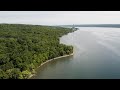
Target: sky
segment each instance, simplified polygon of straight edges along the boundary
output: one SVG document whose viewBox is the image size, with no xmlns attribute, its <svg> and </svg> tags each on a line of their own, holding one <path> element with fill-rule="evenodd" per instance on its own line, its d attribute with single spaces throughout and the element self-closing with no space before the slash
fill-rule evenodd
<svg viewBox="0 0 120 90">
<path fill-rule="evenodd" d="M 120 11 L 0 11 L 0 23 L 4 23 L 25 24 L 42 25 L 61 25 L 78 24 L 120 24 Z"/>
</svg>

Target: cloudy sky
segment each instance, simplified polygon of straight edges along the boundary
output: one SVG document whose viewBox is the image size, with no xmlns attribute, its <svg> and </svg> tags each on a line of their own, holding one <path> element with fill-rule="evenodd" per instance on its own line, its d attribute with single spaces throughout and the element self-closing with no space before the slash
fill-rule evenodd
<svg viewBox="0 0 120 90">
<path fill-rule="evenodd" d="M 120 24 L 120 11 L 0 11 L 0 23 L 14 23 L 29 24 L 46 25 L 62 25 L 66 24 L 64 25 L 71 24 Z"/>
</svg>

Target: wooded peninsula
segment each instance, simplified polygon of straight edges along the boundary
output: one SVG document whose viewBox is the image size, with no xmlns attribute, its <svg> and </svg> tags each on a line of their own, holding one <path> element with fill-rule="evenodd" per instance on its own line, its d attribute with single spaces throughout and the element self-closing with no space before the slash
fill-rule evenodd
<svg viewBox="0 0 120 90">
<path fill-rule="evenodd" d="M 35 73 L 35 69 L 37 68 L 43 63 L 47 61 L 56 57 L 67 55 L 70 55 L 72 52 L 73 54 L 73 46 L 63 45 L 65 44 L 60 44 L 60 37 L 67 34 L 74 31 L 72 30 L 74 29 L 60 27 L 50 26 L 33 25 L 15 24 L 0 24 L 0 79 L 28 79 L 30 76 L 31 75 Z"/>
</svg>

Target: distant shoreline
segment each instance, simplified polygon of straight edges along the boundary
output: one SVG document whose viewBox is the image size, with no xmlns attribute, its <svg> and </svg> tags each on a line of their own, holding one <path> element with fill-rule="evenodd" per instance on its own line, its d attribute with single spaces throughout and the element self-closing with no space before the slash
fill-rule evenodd
<svg viewBox="0 0 120 90">
<path fill-rule="evenodd" d="M 41 64 L 38 68 L 39 68 L 45 64 L 54 60 L 66 57 L 73 56 L 75 54 L 73 53 L 70 54 L 61 56 L 51 59 L 47 60 Z M 36 75 L 37 74 L 31 74 L 28 79 L 29 79 Z"/>
</svg>

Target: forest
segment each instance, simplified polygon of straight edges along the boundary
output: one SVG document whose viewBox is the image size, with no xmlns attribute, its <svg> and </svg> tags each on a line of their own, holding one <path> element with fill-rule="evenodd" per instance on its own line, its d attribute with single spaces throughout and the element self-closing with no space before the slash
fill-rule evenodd
<svg viewBox="0 0 120 90">
<path fill-rule="evenodd" d="M 63 45 L 65 44 L 60 44 L 60 37 L 69 33 L 69 32 L 73 32 L 73 30 L 69 28 L 58 27 L 52 26 L 32 25 L 16 24 L 0 24 L 0 79 L 28 79 L 30 75 L 35 73 L 35 69 L 47 60 L 52 59 L 59 56 L 68 55 L 72 53 L 73 53 L 73 46 Z"/>
</svg>

